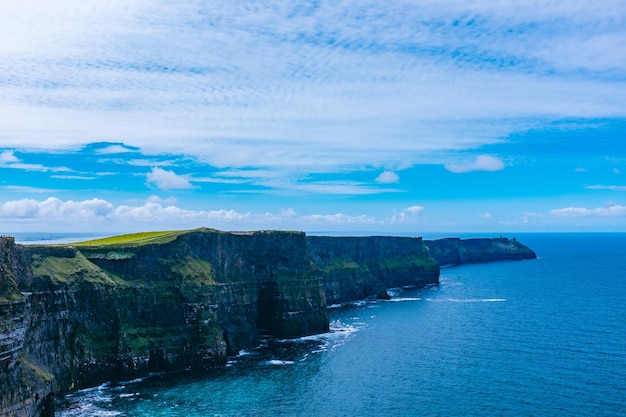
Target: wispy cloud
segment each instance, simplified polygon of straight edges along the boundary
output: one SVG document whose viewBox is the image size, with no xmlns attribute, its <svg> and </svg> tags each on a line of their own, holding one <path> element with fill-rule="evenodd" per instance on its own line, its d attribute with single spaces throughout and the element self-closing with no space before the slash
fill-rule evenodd
<svg viewBox="0 0 626 417">
<path fill-rule="evenodd" d="M 0 155 L 0 168 L 8 168 L 27 171 L 52 172 L 67 172 L 72 170 L 66 167 L 48 167 L 41 164 L 35 164 L 25 163 L 21 160 L 15 156 L 14 151 L 3 151 Z"/>
<path fill-rule="evenodd" d="M 138 148 L 133 147 L 129 147 L 122 144 L 113 144 L 102 148 L 96 149 L 95 153 L 100 154 L 106 155 L 111 154 L 121 154 L 126 153 L 137 152 Z"/>
<path fill-rule="evenodd" d="M 557 217 L 621 217 L 626 216 L 626 207 L 621 205 L 614 205 L 607 207 L 590 208 L 578 207 L 570 207 L 552 210 L 550 212 L 551 215 Z"/>
<path fill-rule="evenodd" d="M 626 186 L 612 185 L 593 185 L 585 187 L 586 189 L 597 190 L 601 190 L 622 191 L 626 191 Z"/>
<path fill-rule="evenodd" d="M 516 2 L 405 2 L 349 1 L 340 3 L 268 2 L 252 6 L 224 1 L 212 2 L 210 9 L 200 3 L 106 2 L 71 0 L 53 7 L 42 1 L 35 8 L 15 2 L 4 8 L 0 22 L 0 82 L 3 143 L 17 149 L 66 149 L 97 141 L 118 140 L 147 152 L 192 155 L 214 167 L 266 167 L 287 166 L 306 171 L 315 166 L 330 170 L 334 167 L 391 166 L 422 163 L 433 158 L 433 152 L 473 148 L 505 139 L 510 133 L 524 131 L 539 122 L 571 117 L 624 117 L 626 89 L 623 79 L 626 61 L 622 46 L 626 31 L 621 2 L 565 1 L 520 3 Z M 105 153 L 126 152 L 127 146 L 117 145 L 101 150 Z"/>
<path fill-rule="evenodd" d="M 97 178 L 95 177 L 89 176 L 75 175 L 52 175 L 49 177 L 58 179 L 75 180 L 93 180 Z"/>
<path fill-rule="evenodd" d="M 34 187 L 30 186 L 25 186 L 10 185 L 3 187 L 7 190 L 16 192 L 29 193 L 53 193 L 59 191 L 59 190 L 47 188 Z"/>
<path fill-rule="evenodd" d="M 400 224 L 413 223 L 417 222 L 424 208 L 418 205 L 414 205 L 404 209 L 397 213 L 395 213 L 389 218 L 385 219 L 385 223 L 392 224 Z"/>
<path fill-rule="evenodd" d="M 476 157 L 473 161 L 460 163 L 450 163 L 445 165 L 445 168 L 449 171 L 455 173 L 464 173 L 474 171 L 498 171 L 504 169 L 504 163 L 499 158 L 488 155 L 481 155 Z"/>
</svg>

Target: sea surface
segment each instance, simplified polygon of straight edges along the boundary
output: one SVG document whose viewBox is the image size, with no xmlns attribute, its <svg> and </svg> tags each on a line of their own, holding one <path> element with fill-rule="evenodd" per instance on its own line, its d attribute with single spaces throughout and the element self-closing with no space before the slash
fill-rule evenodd
<svg viewBox="0 0 626 417">
<path fill-rule="evenodd" d="M 226 368 L 202 377 L 182 373 L 174 376 L 154 375 L 144 379 L 86 389 L 59 400 L 57 416 L 81 416 L 391 416 L 626 416 L 626 234 L 526 234 L 515 236 L 538 253 L 536 260 L 470 265 L 442 269 L 440 285 L 418 290 L 396 290 L 391 301 L 366 301 L 330 308 L 331 333 L 293 340 L 271 340 L 231 358 Z"/>
</svg>

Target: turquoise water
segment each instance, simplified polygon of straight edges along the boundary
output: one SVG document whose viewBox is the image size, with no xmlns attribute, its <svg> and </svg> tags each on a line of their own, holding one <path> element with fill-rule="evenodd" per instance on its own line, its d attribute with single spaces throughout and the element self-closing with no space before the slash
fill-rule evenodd
<svg viewBox="0 0 626 417">
<path fill-rule="evenodd" d="M 574 416 L 626 416 L 626 234 L 596 234 L 551 235 L 529 234 L 517 238 L 534 249 L 539 256 L 538 260 L 472 265 L 442 269 L 441 285 L 417 291 L 397 291 L 391 301 L 365 302 L 331 309 L 332 331 L 328 334 L 289 341 L 271 341 L 231 359 L 227 368 L 201 378 L 190 375 L 159 376 L 81 391 L 65 398 L 58 414 L 65 417 L 90 415 L 123 416 L 421 416 Z"/>
</svg>

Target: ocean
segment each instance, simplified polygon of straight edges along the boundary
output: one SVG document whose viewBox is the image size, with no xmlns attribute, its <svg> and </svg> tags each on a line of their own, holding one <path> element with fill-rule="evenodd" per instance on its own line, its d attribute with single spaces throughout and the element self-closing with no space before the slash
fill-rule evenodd
<svg viewBox="0 0 626 417">
<path fill-rule="evenodd" d="M 516 238 L 536 251 L 539 259 L 442 268 L 440 285 L 418 290 L 395 290 L 390 301 L 363 301 L 330 308 L 331 333 L 291 340 L 266 340 L 259 346 L 232 357 L 225 368 L 201 377 L 192 374 L 160 375 L 83 390 L 59 399 L 56 414 L 64 417 L 83 416 L 381 416 L 626 416 L 626 234 L 519 234 Z"/>
</svg>

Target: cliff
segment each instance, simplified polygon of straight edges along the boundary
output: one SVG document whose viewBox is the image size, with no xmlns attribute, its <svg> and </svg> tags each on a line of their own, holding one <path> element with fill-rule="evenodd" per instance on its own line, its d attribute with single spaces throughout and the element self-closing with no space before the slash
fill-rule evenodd
<svg viewBox="0 0 626 417">
<path fill-rule="evenodd" d="M 111 380 L 130 379 L 155 371 L 200 370 L 224 365 L 228 356 L 257 345 L 260 335 L 289 338 L 328 331 L 325 285 L 344 288 L 342 298 L 335 296 L 331 300 L 351 300 L 371 295 L 388 286 L 420 285 L 422 281 L 436 282 L 438 275 L 436 264 L 427 255 L 421 239 L 402 239 L 370 238 L 363 241 L 341 238 L 327 242 L 306 237 L 302 232 L 269 232 L 229 233 L 208 229 L 194 231 L 139 235 L 130 239 L 124 238 L 91 242 L 70 246 L 19 246 L 10 238 L 2 238 L 0 248 L 2 315 L 1 339 L 4 354 L 0 359 L 0 409 L 7 415 L 24 416 L 51 415 L 52 393 L 63 393 Z M 340 282 L 345 270 L 354 282 Z M 427 277 L 414 276 L 428 272 Z"/>
<path fill-rule="evenodd" d="M 230 233 L 209 229 L 186 231 L 137 234 L 67 246 L 17 245 L 12 238 L 0 237 L 0 416 L 53 416 L 53 393 L 61 394 L 107 381 L 130 379 L 156 371 L 202 370 L 225 365 L 228 356 L 257 345 L 261 336 L 290 338 L 329 331 L 326 304 L 356 300 L 382 294 L 390 287 L 421 286 L 438 282 L 439 265 L 429 254 L 468 253 L 461 242 L 437 243 L 429 250 L 420 238 L 376 237 L 327 237 L 307 236 L 301 232 L 267 231 Z M 472 243 L 472 257 L 459 258 L 480 260 L 480 243 Z"/>
<path fill-rule="evenodd" d="M 438 283 L 439 273 L 439 265 L 430 255 L 421 238 L 375 236 L 371 237 L 342 237 L 308 236 L 307 241 L 308 251 L 311 261 L 324 279 L 325 294 L 327 303 L 331 304 L 357 300 L 377 295 L 389 288 L 398 287 L 418 287 Z"/>
<path fill-rule="evenodd" d="M 30 311 L 28 300 L 19 290 L 19 281 L 22 277 L 27 278 L 30 272 L 25 254 L 15 243 L 13 238 L 2 236 L 0 240 L 0 414 L 8 416 L 48 416 L 53 414 L 53 375 L 39 367 L 35 359 L 25 352 L 25 340 L 29 325 L 33 318 Z"/>
<path fill-rule="evenodd" d="M 470 263 L 477 263 L 510 260 L 534 259 L 537 255 L 531 249 L 517 241 L 515 238 L 511 239 L 501 237 L 497 238 L 478 238 L 470 239 L 448 238 L 425 241 L 426 246 L 429 248 L 430 254 L 440 265 L 445 266 L 458 265 Z"/>
</svg>

